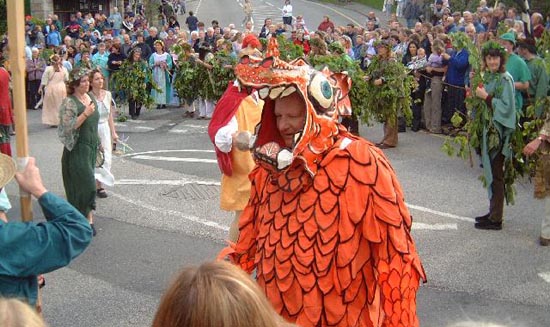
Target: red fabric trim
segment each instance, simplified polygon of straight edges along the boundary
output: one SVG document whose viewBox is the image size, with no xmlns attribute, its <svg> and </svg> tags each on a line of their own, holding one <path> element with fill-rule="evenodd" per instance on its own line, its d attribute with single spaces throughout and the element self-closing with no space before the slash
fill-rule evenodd
<svg viewBox="0 0 550 327">
<path fill-rule="evenodd" d="M 240 104 L 249 95 L 244 89 L 240 91 L 231 81 L 226 90 L 219 101 L 216 106 L 208 127 L 208 133 L 211 141 L 214 145 L 219 167 L 222 173 L 228 176 L 232 176 L 232 169 L 231 156 L 227 153 L 220 151 L 215 145 L 215 136 L 219 129 L 227 125 L 235 115 Z"/>
</svg>

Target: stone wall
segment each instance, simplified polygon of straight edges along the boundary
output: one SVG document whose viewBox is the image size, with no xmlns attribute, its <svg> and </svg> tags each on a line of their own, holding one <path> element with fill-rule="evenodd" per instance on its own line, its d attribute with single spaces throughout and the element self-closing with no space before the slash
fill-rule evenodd
<svg viewBox="0 0 550 327">
<path fill-rule="evenodd" d="M 34 17 L 44 20 L 48 15 L 53 13 L 54 11 L 53 0 L 31 0 L 30 3 L 31 11 L 31 15 Z"/>
</svg>

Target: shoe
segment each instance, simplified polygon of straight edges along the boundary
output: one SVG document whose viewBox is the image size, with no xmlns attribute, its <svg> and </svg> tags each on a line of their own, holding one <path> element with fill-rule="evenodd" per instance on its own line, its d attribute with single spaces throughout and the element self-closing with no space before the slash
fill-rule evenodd
<svg viewBox="0 0 550 327">
<path fill-rule="evenodd" d="M 105 190 L 103 189 L 105 188 L 98 188 L 96 192 L 98 197 L 101 198 L 107 198 L 108 196 Z"/>
<path fill-rule="evenodd" d="M 486 220 L 475 223 L 474 227 L 477 229 L 486 230 L 501 230 L 502 228 L 502 222 L 494 222 L 488 219 Z"/>
<path fill-rule="evenodd" d="M 487 221 L 489 219 L 490 213 L 487 213 L 486 215 L 475 217 L 475 222 L 480 222 Z"/>
<path fill-rule="evenodd" d="M 91 224 L 90 225 L 90 226 L 92 230 L 92 236 L 95 237 L 97 233 L 96 229 L 95 228 L 93 223 Z"/>
<path fill-rule="evenodd" d="M 376 144 L 377 147 L 381 149 L 386 149 L 393 148 L 396 146 L 392 146 L 382 143 L 378 143 L 380 144 Z"/>
<path fill-rule="evenodd" d="M 542 236 L 539 238 L 539 242 L 541 246 L 549 246 L 550 244 L 550 239 L 544 238 Z"/>
</svg>

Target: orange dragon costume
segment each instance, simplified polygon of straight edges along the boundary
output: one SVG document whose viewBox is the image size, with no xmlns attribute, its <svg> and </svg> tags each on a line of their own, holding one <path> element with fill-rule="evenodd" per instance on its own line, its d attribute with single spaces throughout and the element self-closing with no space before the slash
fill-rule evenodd
<svg viewBox="0 0 550 327">
<path fill-rule="evenodd" d="M 321 72 L 314 70 L 302 59 L 287 63 L 279 59 L 275 38 L 271 38 L 266 59 L 257 63 L 244 56 L 235 69 L 240 85 L 258 90 L 260 96 L 265 102 L 260 123 L 256 128 L 253 152 L 257 165 L 250 175 L 252 186 L 250 199 L 240 218 L 238 242 L 223 250 L 220 256 L 226 256 L 250 273 L 256 268 L 257 281 L 278 313 L 288 320 L 302 326 L 419 326 L 416 312 L 416 293 L 421 279 L 425 280 L 425 274 L 410 233 L 412 220 L 404 201 L 403 192 L 391 165 L 383 153 L 372 144 L 351 134 L 336 122 L 338 107 L 349 102 L 343 98 L 338 83 L 349 83 L 349 78 L 334 75 L 325 68 Z M 307 106 L 304 129 L 295 135 L 293 149 L 286 148 L 278 130 L 274 113 L 274 100 L 289 95 L 298 91 Z"/>
</svg>

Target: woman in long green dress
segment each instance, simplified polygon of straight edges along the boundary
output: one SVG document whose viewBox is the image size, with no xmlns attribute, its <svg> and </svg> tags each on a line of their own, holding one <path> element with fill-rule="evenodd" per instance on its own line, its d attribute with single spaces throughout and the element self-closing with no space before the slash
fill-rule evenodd
<svg viewBox="0 0 550 327">
<path fill-rule="evenodd" d="M 63 100 L 60 109 L 60 122 L 58 130 L 58 135 L 64 146 L 62 158 L 62 173 L 64 186 L 68 202 L 80 211 L 89 221 L 95 237 L 96 233 L 93 223 L 93 211 L 95 207 L 96 186 L 94 174 L 98 143 L 98 125 L 99 115 L 95 99 L 88 93 L 90 85 L 89 76 L 89 71 L 84 69 L 76 69 L 71 72 L 70 79 L 67 90 L 68 97 Z"/>
</svg>

